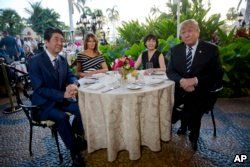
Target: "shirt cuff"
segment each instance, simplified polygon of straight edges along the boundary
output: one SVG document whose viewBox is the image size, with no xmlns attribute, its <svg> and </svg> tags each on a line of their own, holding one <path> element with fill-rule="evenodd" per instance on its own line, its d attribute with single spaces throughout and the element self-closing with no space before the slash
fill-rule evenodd
<svg viewBox="0 0 250 167">
<path fill-rule="evenodd" d="M 199 85 L 198 84 L 198 78 L 197 77 L 193 78 L 195 79 L 195 86 Z"/>
</svg>

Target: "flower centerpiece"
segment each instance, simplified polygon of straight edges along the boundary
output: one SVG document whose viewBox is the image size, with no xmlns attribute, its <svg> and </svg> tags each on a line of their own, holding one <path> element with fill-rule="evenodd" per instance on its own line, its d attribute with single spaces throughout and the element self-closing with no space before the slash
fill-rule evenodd
<svg viewBox="0 0 250 167">
<path fill-rule="evenodd" d="M 118 59 L 115 59 L 115 60 L 112 66 L 112 70 L 118 70 L 121 75 L 122 79 L 126 80 L 129 77 L 127 77 L 130 72 L 132 76 L 136 77 L 138 73 L 137 72 L 134 68 L 135 63 L 131 57 L 125 56 Z"/>
</svg>

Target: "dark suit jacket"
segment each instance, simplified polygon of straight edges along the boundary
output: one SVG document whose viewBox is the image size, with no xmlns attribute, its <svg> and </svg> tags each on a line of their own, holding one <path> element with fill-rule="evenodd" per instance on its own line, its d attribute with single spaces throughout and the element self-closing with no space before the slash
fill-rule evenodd
<svg viewBox="0 0 250 167">
<path fill-rule="evenodd" d="M 6 52 L 12 59 L 14 57 L 17 58 L 18 50 L 19 50 L 17 44 L 16 39 L 11 36 L 7 36 L 3 38 L 0 43 L 0 48 L 2 48 L 2 46 L 5 46 Z"/>
<path fill-rule="evenodd" d="M 170 54 L 170 60 L 168 66 L 168 74 L 167 72 L 168 78 L 176 82 L 176 91 L 175 96 L 186 94 L 189 96 L 194 103 L 198 102 L 202 102 L 207 99 L 205 98 L 214 87 L 217 84 L 222 82 L 222 74 L 223 74 L 221 65 L 219 57 L 219 53 L 218 48 L 214 45 L 203 41 L 199 41 L 193 60 L 190 72 L 188 74 L 186 68 L 186 45 L 183 43 L 177 45 L 171 49 Z M 196 76 L 198 79 L 198 84 L 196 87 L 194 92 L 190 93 L 185 92 L 180 86 L 179 82 L 181 78 L 191 78 Z"/>
<path fill-rule="evenodd" d="M 65 101 L 64 97 L 64 93 L 67 85 L 73 83 L 77 83 L 77 78 L 73 75 L 69 69 L 67 62 L 65 58 L 61 56 L 57 57 L 59 58 L 59 76 L 58 78 L 56 74 L 53 66 L 48 56 L 45 51 L 31 58 L 29 62 L 29 74 L 31 81 L 33 89 L 32 102 L 32 104 L 40 106 L 41 110 L 41 111 L 40 115 L 41 119 L 46 119 L 51 108 L 55 106 L 56 103 L 62 103 Z"/>
</svg>

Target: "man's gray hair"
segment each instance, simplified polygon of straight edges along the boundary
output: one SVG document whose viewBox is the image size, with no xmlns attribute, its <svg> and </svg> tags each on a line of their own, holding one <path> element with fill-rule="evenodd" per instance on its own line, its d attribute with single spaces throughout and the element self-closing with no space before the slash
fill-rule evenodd
<svg viewBox="0 0 250 167">
<path fill-rule="evenodd" d="M 180 25 L 180 31 L 184 28 L 191 25 L 195 27 L 198 32 L 200 32 L 200 29 L 198 23 L 195 19 L 190 19 L 183 21 Z"/>
</svg>

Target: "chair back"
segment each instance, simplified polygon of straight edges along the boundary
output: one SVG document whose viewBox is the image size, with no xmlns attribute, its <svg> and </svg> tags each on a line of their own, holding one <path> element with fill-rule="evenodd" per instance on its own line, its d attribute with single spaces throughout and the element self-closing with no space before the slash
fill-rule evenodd
<svg viewBox="0 0 250 167">
<path fill-rule="evenodd" d="M 39 107 L 32 105 L 26 105 L 22 104 L 19 106 L 21 106 L 30 123 L 33 121 L 39 121 L 37 114 L 39 111 Z"/>
<path fill-rule="evenodd" d="M 218 97 L 219 92 L 223 89 L 223 87 L 221 84 L 219 87 L 215 87 L 215 89 L 210 90 L 208 97 L 208 99 L 206 107 L 206 111 L 207 113 L 213 109 Z"/>
</svg>

